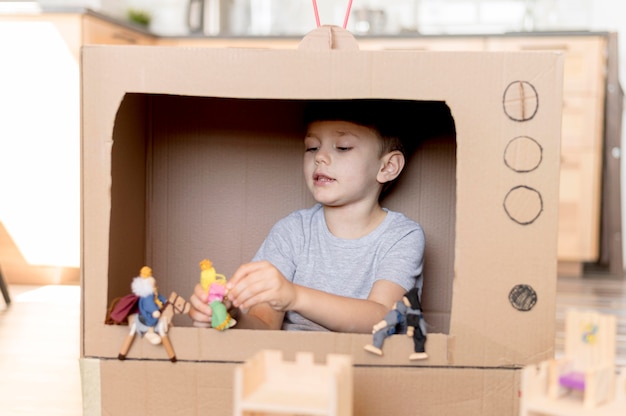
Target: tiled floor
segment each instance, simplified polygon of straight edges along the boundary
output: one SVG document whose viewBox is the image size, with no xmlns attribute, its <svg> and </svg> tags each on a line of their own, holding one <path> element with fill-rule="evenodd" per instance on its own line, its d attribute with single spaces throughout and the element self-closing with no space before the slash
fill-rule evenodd
<svg viewBox="0 0 626 416">
<path fill-rule="evenodd" d="M 11 286 L 12 305 L 7 308 L 0 298 L 0 415 L 7 416 L 37 415 L 56 416 L 82 415 L 82 403 L 79 364 L 79 308 L 80 290 L 78 286 L 67 285 L 63 286 Z M 588 308 L 618 315 L 618 365 L 626 367 L 626 280 L 594 278 L 559 278 L 557 293 L 557 331 L 555 335 L 557 356 L 561 353 L 563 342 L 563 321 L 566 310 L 571 307 Z"/>
</svg>

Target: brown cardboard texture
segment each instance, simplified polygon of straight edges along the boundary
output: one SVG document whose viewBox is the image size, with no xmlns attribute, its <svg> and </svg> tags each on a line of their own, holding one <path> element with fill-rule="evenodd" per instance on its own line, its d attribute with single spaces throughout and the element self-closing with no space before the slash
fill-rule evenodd
<svg viewBox="0 0 626 416">
<path fill-rule="evenodd" d="M 208 407 L 199 374 L 246 360 L 261 349 L 281 349 L 289 359 L 296 351 L 312 351 L 320 361 L 329 353 L 351 354 L 357 370 L 355 397 L 364 397 L 376 384 L 382 401 L 395 393 L 377 380 L 407 374 L 407 388 L 416 392 L 434 373 L 445 387 L 462 374 L 471 373 L 481 379 L 481 400 L 489 402 L 489 387 L 503 375 L 512 391 L 516 389 L 519 367 L 553 356 L 562 66 L 562 56 L 551 53 L 443 53 L 396 51 L 200 49 L 153 47 L 84 47 L 83 51 L 83 235 L 81 356 L 102 359 L 102 369 L 115 368 L 111 373 L 102 372 L 102 408 L 111 404 L 105 393 L 115 372 L 150 371 L 157 367 L 188 384 L 175 401 L 194 401 L 200 410 Z M 129 328 L 104 324 L 105 310 L 112 299 L 130 293 L 130 282 L 144 264 L 152 266 L 161 294 L 175 292 L 188 297 L 199 278 L 199 260 L 210 257 L 219 272 L 230 276 L 239 264 L 249 261 L 271 227 L 281 216 L 313 204 L 302 178 L 302 110 L 310 100 L 375 100 L 398 109 L 414 148 L 403 177 L 383 203 L 387 208 L 403 212 L 423 225 L 427 241 L 423 304 L 429 331 L 426 361 L 408 361 L 413 341 L 400 335 L 386 339 L 383 358 L 363 351 L 372 335 L 355 334 L 233 330 L 222 332 L 191 327 L 188 319 L 179 319 L 169 335 L 179 362 L 171 365 L 163 349 L 137 339 L 123 364 L 106 360 L 115 359 Z"/>
<path fill-rule="evenodd" d="M 123 415 L 232 415 L 234 398 L 231 389 L 234 382 L 235 362 L 179 362 L 173 364 L 159 360 L 151 361 L 130 361 L 83 359 L 81 365 L 84 378 L 92 388 L 84 393 L 84 414 Z M 519 405 L 518 390 L 521 370 L 492 368 L 424 367 L 405 367 L 389 368 L 357 366 L 354 371 L 353 415 L 466 415 L 497 416 L 518 414 Z"/>
</svg>

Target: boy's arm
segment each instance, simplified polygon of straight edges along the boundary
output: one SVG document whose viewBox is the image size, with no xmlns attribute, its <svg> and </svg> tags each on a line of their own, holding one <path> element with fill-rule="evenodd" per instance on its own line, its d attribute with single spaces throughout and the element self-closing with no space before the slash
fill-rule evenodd
<svg viewBox="0 0 626 416">
<path fill-rule="evenodd" d="M 366 300 L 355 299 L 331 294 L 291 283 L 270 263 L 266 261 L 243 264 L 233 275 L 227 285 L 229 296 L 235 307 L 250 308 L 250 313 L 261 321 L 242 324 L 242 327 L 277 329 L 281 327 L 285 311 L 294 311 L 332 331 L 343 332 L 371 333 L 373 325 L 380 321 L 393 306 L 406 292 L 403 287 L 390 281 L 380 280 L 375 282 Z M 257 326 L 263 322 L 266 326 Z"/>
<path fill-rule="evenodd" d="M 367 300 L 354 299 L 335 295 L 296 285 L 296 300 L 293 306 L 293 310 L 332 331 L 362 333 L 371 333 L 374 325 L 382 320 L 395 303 L 406 293 L 405 289 L 395 283 L 383 280 L 375 282 Z"/>
</svg>

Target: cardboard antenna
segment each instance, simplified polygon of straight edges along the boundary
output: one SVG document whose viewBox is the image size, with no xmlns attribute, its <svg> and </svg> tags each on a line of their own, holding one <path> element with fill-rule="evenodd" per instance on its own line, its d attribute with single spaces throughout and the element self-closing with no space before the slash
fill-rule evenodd
<svg viewBox="0 0 626 416">
<path fill-rule="evenodd" d="M 349 0 L 342 28 L 334 25 L 320 25 L 319 13 L 316 0 L 312 0 L 314 12 L 317 28 L 307 34 L 299 44 L 298 49 L 319 50 L 337 49 L 350 50 L 358 50 L 359 48 L 356 40 L 352 34 L 346 30 L 352 6 L 352 0 Z"/>
<path fill-rule="evenodd" d="M 343 28 L 344 29 L 346 29 L 349 18 L 353 0 L 349 0 L 344 19 Z M 316 0 L 312 0 L 312 2 L 316 23 L 316 24 L 319 29 L 320 25 L 320 22 L 319 13 Z"/>
<path fill-rule="evenodd" d="M 327 50 L 331 49 L 352 50 L 359 50 L 359 47 L 356 38 L 348 31 L 337 26 L 329 25 L 323 25 L 305 35 L 305 36 L 298 45 L 298 50 Z"/>
</svg>

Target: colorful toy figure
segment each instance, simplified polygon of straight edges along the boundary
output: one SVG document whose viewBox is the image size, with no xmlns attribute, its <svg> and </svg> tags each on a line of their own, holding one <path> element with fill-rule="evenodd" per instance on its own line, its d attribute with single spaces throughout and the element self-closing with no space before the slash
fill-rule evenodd
<svg viewBox="0 0 626 416">
<path fill-rule="evenodd" d="M 124 360 L 137 333 L 144 337 L 153 345 L 163 344 L 171 361 L 175 362 L 176 358 L 173 348 L 167 335 L 173 314 L 185 314 L 189 312 L 190 304 L 173 291 L 168 300 L 158 293 L 155 280 L 150 267 L 145 266 L 140 270 L 140 275 L 134 278 L 131 284 L 132 294 L 114 300 L 107 317 L 106 322 L 112 324 L 121 324 L 128 322 L 130 330 L 118 355 L 119 360 Z"/>
<path fill-rule="evenodd" d="M 156 285 L 156 281 L 152 275 L 152 271 L 150 267 L 144 266 L 140 271 L 140 275 L 134 278 L 131 285 L 132 292 L 138 297 L 138 314 L 136 324 L 138 333 L 146 338 L 152 345 L 157 345 L 161 343 L 161 338 L 154 330 L 160 316 L 166 300 L 163 296 L 159 294 Z"/>
<path fill-rule="evenodd" d="M 421 309 L 418 290 L 417 288 L 413 288 L 404 295 L 401 301 L 397 301 L 393 308 L 387 314 L 382 320 L 373 326 L 373 342 L 363 347 L 367 351 L 379 355 L 383 355 L 382 347 L 385 339 L 393 334 L 406 332 L 407 336 L 413 337 L 414 343 L 414 352 L 409 357 L 410 360 L 417 360 L 426 359 L 428 356 L 425 351 L 426 333 L 426 328 Z"/>
<path fill-rule="evenodd" d="M 200 282 L 202 287 L 208 294 L 208 302 L 212 310 L 212 319 L 211 326 L 216 329 L 220 330 L 224 330 L 234 326 L 237 321 L 231 317 L 224 302 L 226 298 L 226 277 L 222 274 L 217 273 L 210 260 L 205 259 L 200 262 L 201 273 Z"/>
</svg>

